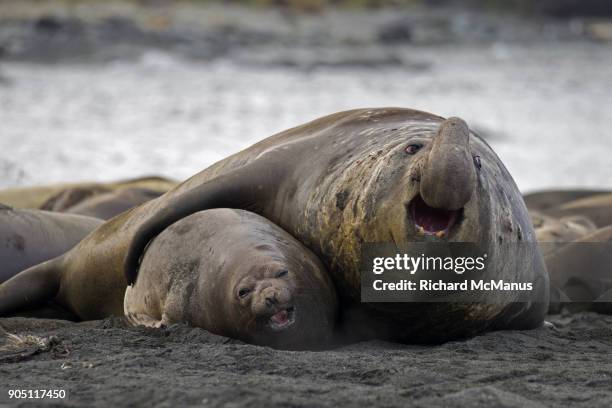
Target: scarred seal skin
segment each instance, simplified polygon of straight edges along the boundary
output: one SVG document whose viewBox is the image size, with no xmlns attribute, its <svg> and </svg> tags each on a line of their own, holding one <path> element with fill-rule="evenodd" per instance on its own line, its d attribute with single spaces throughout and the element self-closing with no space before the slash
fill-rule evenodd
<svg viewBox="0 0 612 408">
<path fill-rule="evenodd" d="M 203 328 L 214 333 L 257 344 L 287 349 L 324 348 L 332 345 L 334 328 L 337 316 L 337 300 L 333 285 L 322 264 L 314 254 L 286 232 L 263 217 L 243 210 L 213 209 L 193 214 L 173 224 L 153 240 L 145 252 L 136 283 L 127 288 L 124 302 L 125 314 L 129 321 L 135 324 L 157 327 L 174 323 L 185 323 Z"/>
<path fill-rule="evenodd" d="M 189 179 L 159 198 L 119 215 L 102 226 L 70 252 L 42 268 L 46 270 L 68 269 L 67 276 L 77 269 L 102 271 L 115 277 L 83 289 L 69 300 L 91 318 L 112 312 L 122 313 L 122 303 L 92 309 L 84 299 L 103 291 L 122 290 L 137 277 L 139 261 L 147 244 L 172 223 L 197 211 L 220 207 L 247 209 L 262 215 L 281 227 L 318 255 L 328 269 L 339 293 L 347 335 L 354 338 L 376 337 L 409 342 L 436 342 L 473 334 L 492 328 L 532 328 L 541 325 L 548 305 L 548 277 L 541 257 L 530 263 L 523 254 L 503 249 L 514 247 L 502 243 L 535 242 L 532 226 L 522 197 L 511 176 L 492 149 L 459 118 L 444 119 L 430 113 L 398 108 L 356 110 L 337 113 L 275 135 L 217 163 Z M 495 303 L 360 303 L 360 260 L 364 243 L 375 242 L 402 244 L 426 239 L 483 243 L 489 246 L 490 279 L 511 277 L 514 281 L 533 282 L 533 301 L 520 301 L 504 295 Z M 21 304 L 26 293 L 30 299 L 38 298 L 24 285 L 15 285 L 11 291 L 0 286 L 0 314 L 5 314 Z M 126 275 L 122 285 L 110 285 Z"/>
<path fill-rule="evenodd" d="M 59 214 L 36 210 L 17 210 L 0 204 L 0 284 L 20 272 L 32 266 L 56 257 L 66 252 L 97 227 L 102 224 L 101 220 L 77 215 Z"/>
</svg>

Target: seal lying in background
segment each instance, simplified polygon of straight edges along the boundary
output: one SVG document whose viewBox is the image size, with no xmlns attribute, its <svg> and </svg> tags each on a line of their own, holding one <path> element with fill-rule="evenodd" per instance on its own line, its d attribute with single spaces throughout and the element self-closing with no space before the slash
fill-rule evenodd
<svg viewBox="0 0 612 408">
<path fill-rule="evenodd" d="M 195 213 L 174 223 L 153 240 L 145 252 L 136 283 L 127 288 L 125 296 L 125 314 L 129 321 L 135 324 L 157 327 L 173 323 L 185 323 L 203 328 L 214 333 L 256 344 L 295 349 L 324 347 L 331 343 L 337 312 L 335 289 L 323 266 L 314 254 L 287 233 L 261 216 L 241 210 L 217 209 Z"/>
<path fill-rule="evenodd" d="M 67 251 L 103 222 L 93 218 L 76 215 L 60 214 L 36 210 L 17 210 L 0 204 L 0 284 L 16 274 L 32 266 L 56 257 Z"/>
<path fill-rule="evenodd" d="M 588 217 L 599 229 L 612 224 L 612 193 L 600 194 L 584 197 L 576 200 L 570 201 L 558 206 L 547 209 L 545 213 L 554 217 L 581 216 Z"/>
<path fill-rule="evenodd" d="M 79 186 L 71 187 L 61 190 L 53 195 L 40 206 L 40 209 L 55 212 L 64 212 L 74 206 L 99 195 L 104 194 L 112 193 L 113 189 L 100 185 L 86 185 L 84 186 Z"/>
<path fill-rule="evenodd" d="M 604 313 L 612 313 L 612 304 L 605 292 L 612 288 L 612 244 L 605 244 L 612 239 L 612 193 L 607 191 L 567 190 L 552 191 L 536 192 L 526 196 L 526 200 L 531 209 L 538 208 L 538 210 L 530 210 L 540 248 L 544 255 L 551 282 L 551 301 L 548 313 L 558 313 L 564 305 L 573 310 L 594 310 Z"/>
<path fill-rule="evenodd" d="M 154 176 L 151 176 L 106 183 L 89 183 L 91 182 L 61 184 L 31 187 L 23 187 L 0 190 L 0 202 L 15 208 L 26 209 L 49 209 L 42 206 L 48 206 L 49 200 L 68 189 L 79 188 L 86 192 L 106 192 L 126 188 L 143 188 L 161 193 L 165 192 L 177 185 L 177 182 L 166 178 Z"/>
<path fill-rule="evenodd" d="M 608 226 L 576 239 L 570 242 L 558 243 L 540 243 L 545 249 L 547 245 L 552 245 L 554 250 L 545 251 L 545 260 L 550 277 L 551 285 L 551 296 L 550 313 L 559 312 L 563 303 L 570 303 L 569 307 L 575 310 L 594 310 L 604 313 L 612 313 L 612 299 L 605 293 L 612 290 L 612 226 Z"/>
<path fill-rule="evenodd" d="M 544 256 L 557 250 L 571 242 L 586 236 L 598 230 L 594 223 L 587 218 L 582 216 L 575 216 L 563 217 L 559 219 L 535 212 L 529 212 L 534 226 L 536 238 L 540 248 Z"/>
<path fill-rule="evenodd" d="M 116 190 L 104 189 L 97 187 L 90 188 L 74 187 L 63 191 L 56 196 L 52 197 L 42 208 L 47 210 L 84 215 L 107 220 L 127 210 L 157 197 L 163 194 L 162 192 L 136 187 L 121 188 Z"/>
<path fill-rule="evenodd" d="M 524 195 L 524 199 L 527 207 L 530 211 L 541 211 L 560 206 L 566 203 L 580 199 L 608 193 L 612 192 L 605 190 L 589 190 L 579 189 L 577 190 L 551 190 L 535 191 Z"/>
<path fill-rule="evenodd" d="M 35 284 L 26 277 L 11 285 L 11 290 L 0 287 L 0 316 L 24 305 L 24 299 L 40 299 L 47 286 L 39 277 L 60 273 L 66 276 L 84 272 L 100 282 L 79 286 L 77 303 L 83 303 L 84 317 L 93 318 L 107 315 L 119 306 L 110 302 L 97 302 L 97 308 L 87 307 L 101 293 L 116 292 L 114 299 L 125 289 L 124 273 L 129 284 L 136 281 L 139 260 L 149 242 L 171 224 L 197 211 L 221 207 L 247 209 L 262 215 L 288 232 L 319 256 L 328 269 L 340 296 L 345 322 L 352 322 L 345 331 L 354 338 L 380 338 L 410 342 L 436 342 L 474 334 L 490 328 L 525 329 L 541 326 L 548 304 L 548 277 L 540 255 L 535 261 L 512 245 L 498 245 L 504 243 L 535 242 L 532 226 L 522 197 L 507 170 L 486 142 L 470 132 L 466 124 L 458 118 L 445 119 L 428 113 L 408 109 L 389 108 L 356 110 L 337 113 L 275 135 L 215 164 L 158 198 L 126 212 L 105 223 L 66 255 L 28 271 Z M 360 262 L 365 242 L 390 242 L 398 245 L 425 240 L 484 243 L 488 246 L 490 278 L 534 283 L 530 301 L 520 301 L 515 297 L 483 293 L 483 298 L 471 303 L 360 303 L 361 279 Z"/>
</svg>

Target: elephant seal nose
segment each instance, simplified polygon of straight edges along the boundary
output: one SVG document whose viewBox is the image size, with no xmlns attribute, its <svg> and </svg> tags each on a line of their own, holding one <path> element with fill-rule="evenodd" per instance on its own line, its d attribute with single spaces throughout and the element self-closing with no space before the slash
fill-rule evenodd
<svg viewBox="0 0 612 408">
<path fill-rule="evenodd" d="M 272 296 L 269 296 L 265 298 L 266 307 L 271 308 L 276 304 L 278 303 L 278 302 L 275 296 L 271 297 Z"/>
<path fill-rule="evenodd" d="M 432 147 L 421 170 L 420 195 L 427 206 L 438 209 L 451 210 L 459 210 L 469 201 L 475 189 L 476 181 L 476 174 L 470 149 L 470 132 L 466 123 L 460 118 L 452 117 L 442 122 L 433 140 Z"/>
</svg>

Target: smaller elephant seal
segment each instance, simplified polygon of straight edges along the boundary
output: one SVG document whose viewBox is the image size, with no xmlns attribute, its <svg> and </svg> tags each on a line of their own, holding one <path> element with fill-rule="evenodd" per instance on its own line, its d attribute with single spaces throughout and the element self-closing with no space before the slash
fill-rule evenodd
<svg viewBox="0 0 612 408">
<path fill-rule="evenodd" d="M 0 283 L 4 282 L 23 270 L 47 260 L 54 258 L 66 252 L 102 223 L 101 220 L 77 215 L 61 214 L 37 210 L 17 210 L 0 204 Z"/>
<path fill-rule="evenodd" d="M 175 323 L 185 323 L 203 328 L 211 332 L 251 343 L 286 349 L 304 349 L 323 348 L 330 345 L 336 318 L 337 304 L 335 290 L 327 273 L 318 258 L 298 241 L 282 229 L 261 216 L 242 210 L 214 209 L 195 213 L 173 224 L 153 240 L 145 252 L 136 283 L 126 289 L 124 307 L 125 315 L 131 323 L 155 327 Z"/>
<path fill-rule="evenodd" d="M 63 191 L 58 197 L 54 197 L 53 203 L 49 209 L 53 211 L 84 215 L 105 220 L 108 220 L 123 212 L 160 196 L 162 193 L 157 191 L 144 188 L 135 187 L 119 189 L 115 191 L 110 190 L 102 191 L 77 187 Z"/>
</svg>

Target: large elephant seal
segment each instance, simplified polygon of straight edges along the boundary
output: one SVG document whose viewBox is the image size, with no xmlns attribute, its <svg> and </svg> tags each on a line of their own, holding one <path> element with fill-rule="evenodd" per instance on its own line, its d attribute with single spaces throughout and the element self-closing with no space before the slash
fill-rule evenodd
<svg viewBox="0 0 612 408">
<path fill-rule="evenodd" d="M 76 215 L 60 214 L 36 210 L 17 210 L 0 204 L 0 283 L 4 282 L 21 271 L 47 260 L 57 257 L 67 251 L 102 223 L 102 220 Z"/>
<path fill-rule="evenodd" d="M 130 284 L 136 280 L 139 260 L 149 242 L 171 224 L 197 211 L 219 207 L 247 209 L 262 215 L 288 232 L 319 256 L 329 271 L 341 298 L 342 310 L 355 310 L 362 314 L 357 321 L 361 335 L 410 342 L 440 341 L 474 334 L 489 328 L 533 328 L 542 324 L 548 304 L 548 278 L 541 256 L 535 264 L 513 246 L 500 243 L 535 242 L 533 230 L 522 196 L 504 165 L 484 140 L 470 132 L 466 124 L 458 118 L 445 119 L 428 113 L 408 109 L 385 108 L 356 110 L 337 113 L 275 135 L 204 170 L 162 196 L 113 218 L 64 256 L 40 267 L 45 270 L 87 270 L 93 276 L 113 274 L 116 278 L 80 289 L 80 299 L 87 304 L 102 291 L 122 291 L 124 286 L 109 285 L 124 275 Z M 429 240 L 483 243 L 488 246 L 490 279 L 510 279 L 534 284 L 529 301 L 509 296 L 500 297 L 498 301 L 457 303 L 361 303 L 361 258 L 365 244 L 371 242 L 390 242 L 398 245 Z M 10 294 L 0 293 L 0 315 L 19 306 L 32 289 L 25 282 Z M 116 307 L 107 303 L 87 312 L 92 318 L 106 313 Z"/>
<path fill-rule="evenodd" d="M 145 252 L 136 283 L 127 288 L 125 296 L 125 315 L 132 323 L 156 327 L 173 323 L 187 323 L 215 333 L 252 343 L 280 348 L 315 348 L 328 346 L 331 342 L 337 311 L 335 289 L 326 271 L 316 256 L 290 235 L 261 216 L 241 210 L 216 209 L 195 213 L 173 224 L 153 240 Z"/>
<path fill-rule="evenodd" d="M 164 193 L 153 190 L 136 187 L 121 188 L 116 190 L 104 189 L 97 187 L 88 188 L 78 187 L 74 187 L 63 191 L 49 200 L 42 208 L 47 210 L 83 215 L 97 218 L 107 220 L 129 209 L 162 195 Z"/>
</svg>

